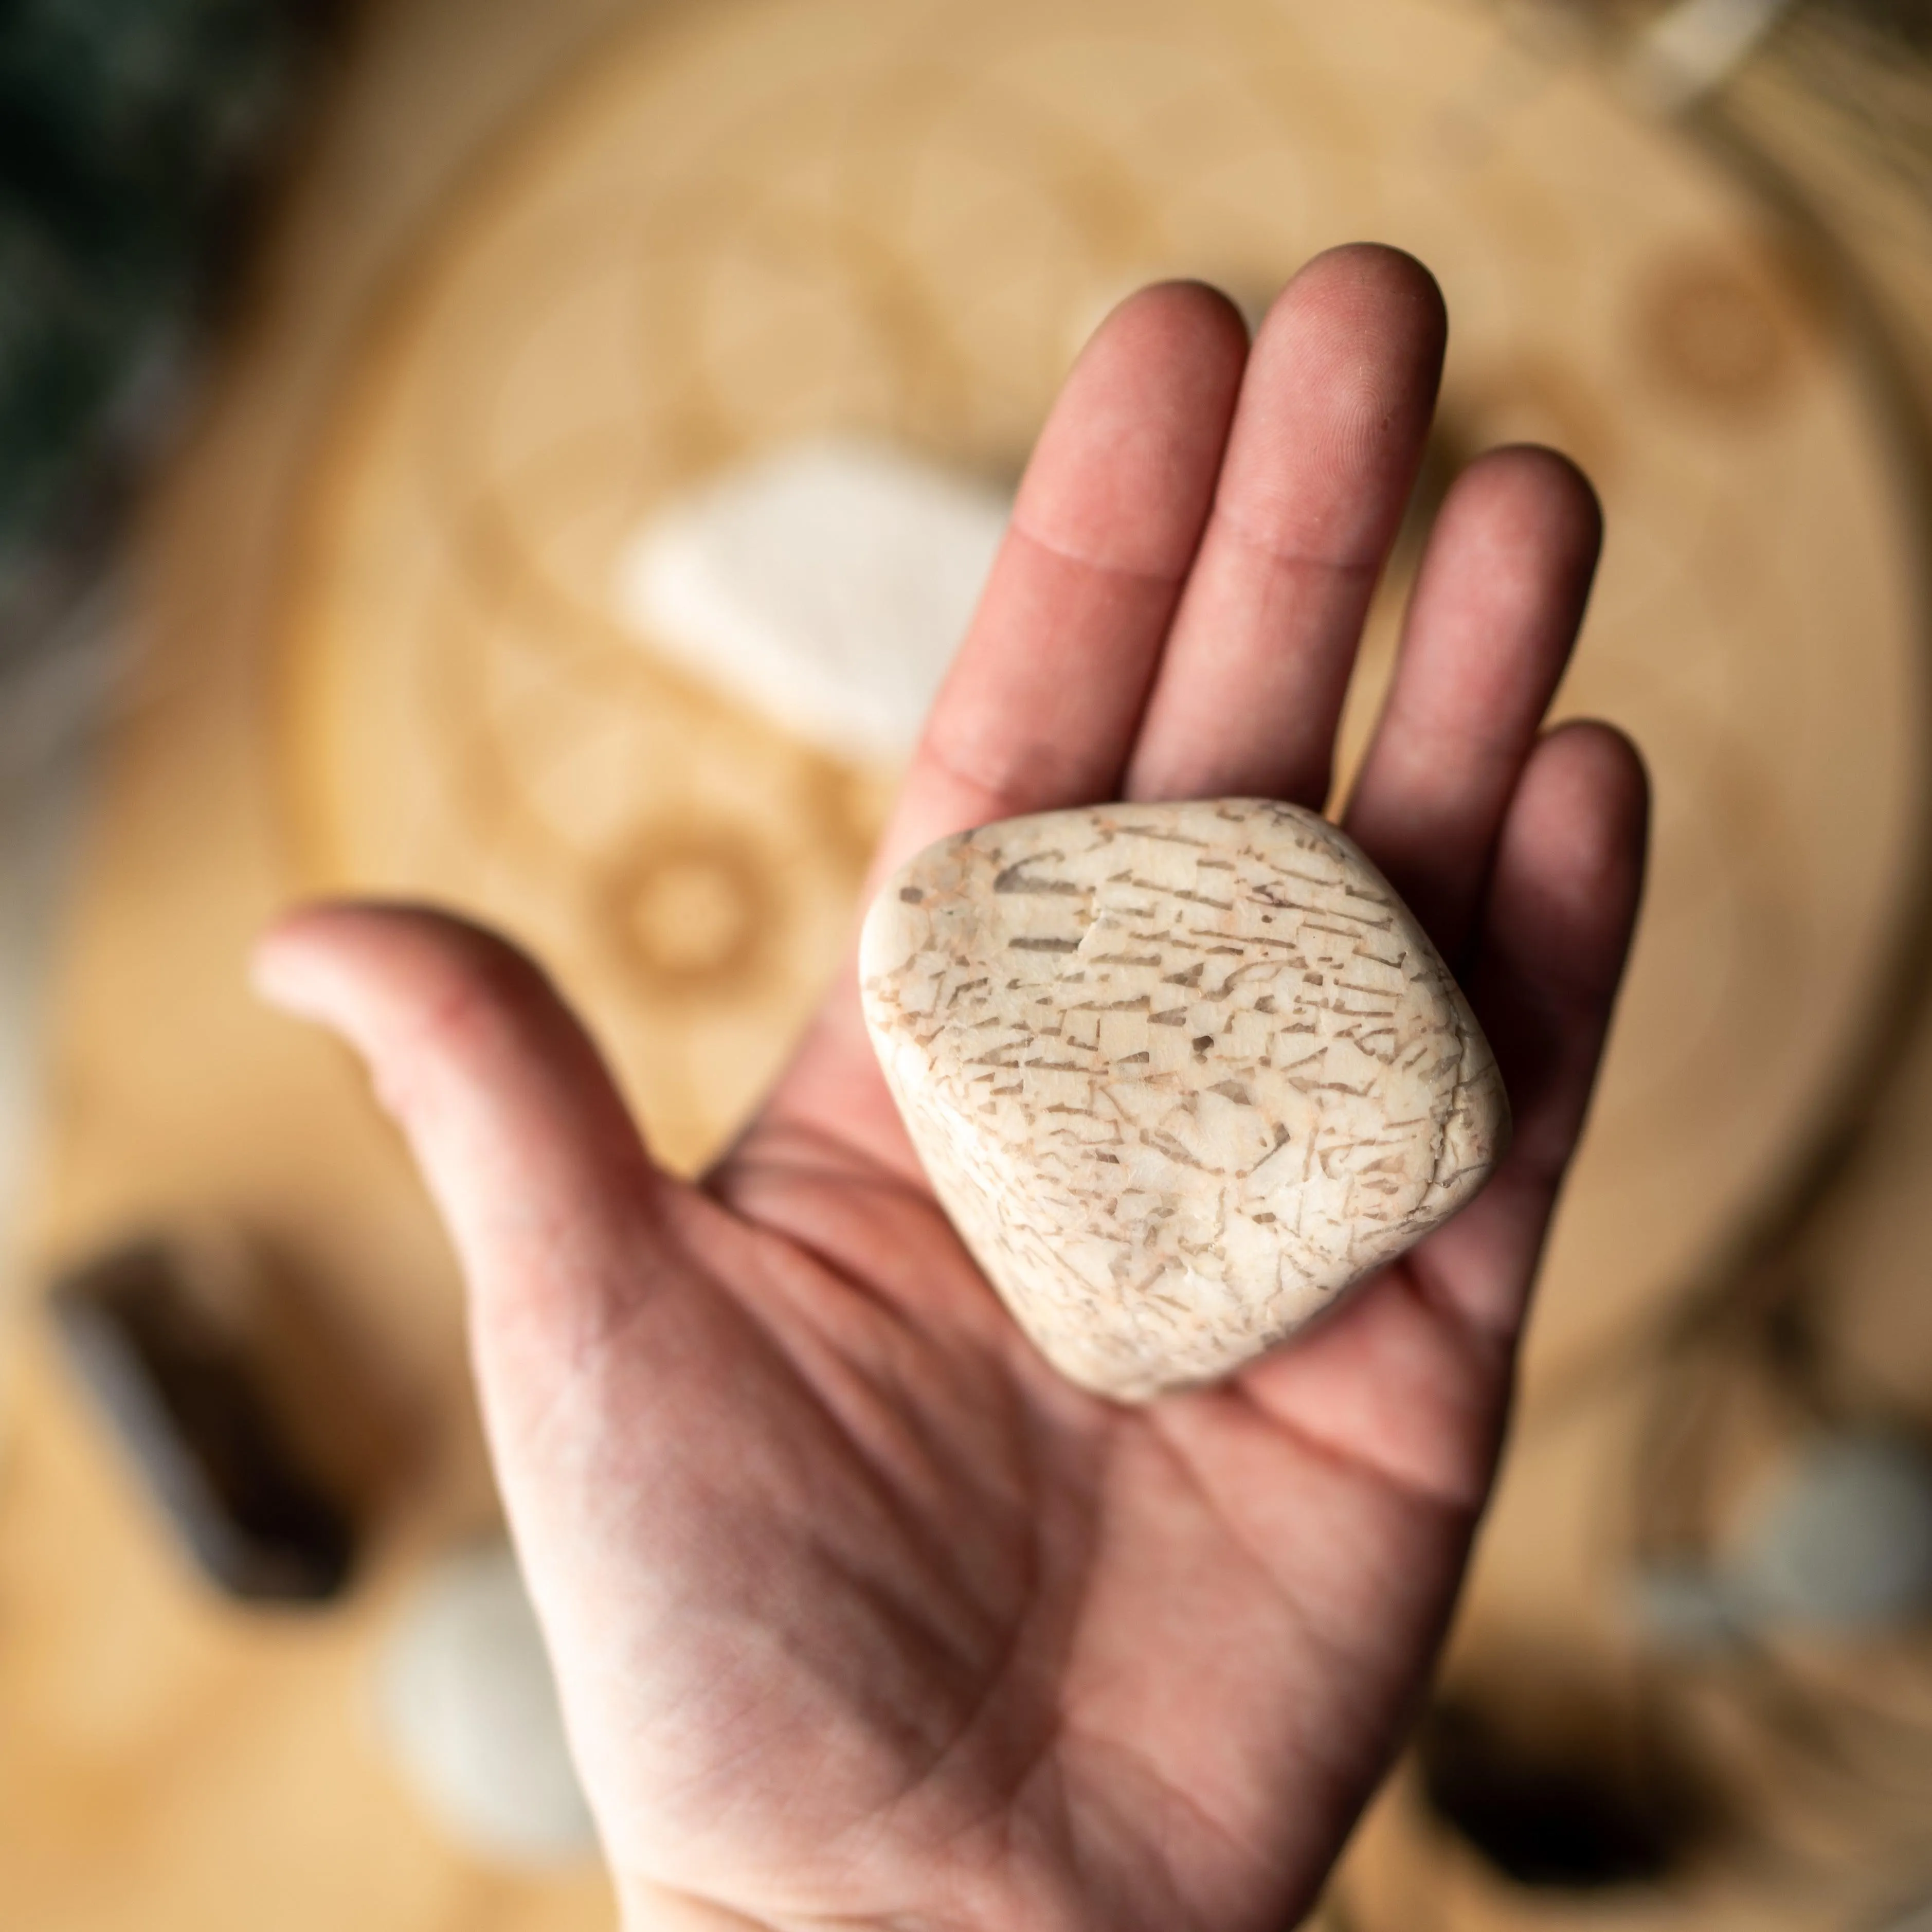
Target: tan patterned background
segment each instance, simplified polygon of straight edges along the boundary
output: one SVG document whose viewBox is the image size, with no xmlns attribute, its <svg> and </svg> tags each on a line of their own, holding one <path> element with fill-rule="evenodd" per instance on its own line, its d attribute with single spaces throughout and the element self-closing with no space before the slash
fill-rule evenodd
<svg viewBox="0 0 1932 1932">
<path fill-rule="evenodd" d="M 148 548 L 147 658 L 114 746 L 64 966 L 34 1263 L 142 1222 L 213 1213 L 290 1256 L 368 1371 L 406 1447 L 362 1483 L 380 1534 L 365 1585 L 346 1610 L 306 1624 L 254 1621 L 209 1603 L 172 1567 L 36 1342 L 17 1352 L 0 1574 L 16 1622 L 1 1651 L 0 1808 L 24 1849 L 0 1858 L 0 1918 L 94 1928 L 286 1924 L 575 1926 L 604 1922 L 595 1875 L 514 1880 L 464 1864 L 408 1811 L 375 1743 L 364 1692 L 372 1648 L 425 1558 L 490 1509 L 462 1377 L 450 1266 L 398 1151 L 344 1060 L 251 1010 L 239 986 L 247 934 L 279 902 L 320 886 L 428 892 L 484 912 L 531 942 L 585 1005 L 667 1156 L 699 1166 L 744 1117 L 831 970 L 893 774 L 842 765 L 681 676 L 617 617 L 616 556 L 640 518 L 725 463 L 824 428 L 866 430 L 994 482 L 1012 477 L 1072 350 L 1113 298 L 1154 275 L 1203 274 L 1256 304 L 1316 249 L 1366 234 L 1414 249 L 1444 281 L 1454 330 L 1426 496 L 1476 449 L 1523 436 L 1558 442 L 1593 471 L 1610 518 L 1604 576 L 1562 709 L 1608 714 L 1644 742 L 1658 783 L 1652 897 L 1595 1124 L 1559 1228 L 1534 1342 L 1520 1450 L 1466 1618 L 1455 1670 L 1478 1682 L 1526 1642 L 1562 1651 L 1624 1715 L 1660 1697 L 1721 1767 L 1758 1759 L 1750 1698 L 1654 1679 L 1616 1592 L 1640 1523 L 1630 1485 L 1665 1370 L 1750 1384 L 1749 1346 L 1683 1354 L 1674 1324 L 1723 1289 L 1748 1231 L 1796 1196 L 1858 1100 L 1918 912 L 1927 756 L 1920 522 L 1902 397 L 1875 354 L 1862 284 L 1712 145 L 1636 118 L 1584 68 L 1544 64 L 1472 4 L 1306 0 L 768 0 L 524 11 L 411 2 L 370 17 L 208 422 L 158 509 Z M 1867 1842 L 1796 1773 L 1738 1792 L 1766 1816 L 1830 1817 L 1804 1892 L 1736 1841 L 1669 1899 L 1587 1908 L 1590 1925 L 1836 1925 Z M 1571 1923 L 1561 1901 L 1516 1897 L 1431 1827 L 1399 1780 L 1339 1894 L 1349 1924 L 1380 1930 Z M 1412 537 L 1378 605 L 1348 730 L 1357 745 L 1387 665 Z M 1925 1696 L 1932 1668 L 1918 1653 L 1883 1660 L 1889 1696 Z"/>
</svg>

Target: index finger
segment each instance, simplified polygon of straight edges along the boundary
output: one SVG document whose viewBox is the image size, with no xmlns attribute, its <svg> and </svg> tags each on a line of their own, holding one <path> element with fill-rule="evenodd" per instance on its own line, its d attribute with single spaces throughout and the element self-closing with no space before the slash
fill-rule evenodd
<svg viewBox="0 0 1932 1932">
<path fill-rule="evenodd" d="M 878 861 L 881 872 L 946 834 L 990 820 L 1115 796 L 1163 643 L 1210 507 L 1247 350 L 1245 326 L 1228 298 L 1202 284 L 1172 282 L 1144 289 L 1113 310 L 1075 365 L 1039 439 L 972 625 L 930 717 Z"/>
<path fill-rule="evenodd" d="M 873 866 L 867 893 L 909 856 L 947 834 L 1005 818 L 1116 796 L 1176 604 L 1207 520 L 1246 356 L 1246 326 L 1227 298 L 1201 284 L 1174 283 L 1144 289 L 1113 310 L 1076 364 L 1041 434 L 971 627 L 934 708 Z M 805 1040 L 729 1166 L 739 1174 L 793 1136 L 844 1147 L 913 1176 L 918 1169 L 867 1041 L 850 958 Z"/>
</svg>

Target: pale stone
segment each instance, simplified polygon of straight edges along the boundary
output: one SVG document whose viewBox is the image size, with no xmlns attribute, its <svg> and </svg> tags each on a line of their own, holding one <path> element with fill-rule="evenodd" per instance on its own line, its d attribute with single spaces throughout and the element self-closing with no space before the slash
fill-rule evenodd
<svg viewBox="0 0 1932 1932">
<path fill-rule="evenodd" d="M 896 763 L 908 754 L 970 618 L 1007 523 L 1009 499 L 982 483 L 878 442 L 833 436 L 770 452 L 661 508 L 624 548 L 613 588 L 620 619 L 641 639 L 690 674 L 839 758 Z"/>
<path fill-rule="evenodd" d="M 455 1843 L 493 1863 L 536 1868 L 587 1857 L 596 1850 L 596 1832 L 573 1766 L 546 1648 L 514 1552 L 506 1542 L 493 1540 L 446 1556 L 418 1582 L 380 1660 L 380 1708 L 383 1731 L 398 1767 L 427 1810 Z"/>
<path fill-rule="evenodd" d="M 1455 1212 L 1482 1186 L 1508 1142 L 1508 1108 L 1492 1055 L 1458 986 L 1412 915 L 1350 840 L 1314 813 L 1266 800 L 1094 806 L 1004 821 L 940 842 L 890 880 L 866 922 L 860 965 L 864 1012 L 885 1073 L 938 1196 L 989 1279 L 1041 1352 L 1072 1381 L 1131 1400 L 1220 1377 L 1281 1341 Z"/>
</svg>

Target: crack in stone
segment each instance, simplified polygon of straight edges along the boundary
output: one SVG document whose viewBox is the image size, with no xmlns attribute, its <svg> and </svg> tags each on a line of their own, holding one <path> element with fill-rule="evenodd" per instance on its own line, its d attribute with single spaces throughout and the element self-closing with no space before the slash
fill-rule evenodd
<svg viewBox="0 0 1932 1932">
<path fill-rule="evenodd" d="M 1008 822 L 930 848 L 890 884 L 868 920 L 861 962 L 865 1010 L 891 1087 L 947 1211 L 1022 1324 L 1066 1373 L 1103 1392 L 1132 1400 L 1220 1373 L 1283 1336 L 1466 1200 L 1488 1172 L 1507 1124 L 1499 1080 L 1466 1003 L 1412 916 L 1342 836 L 1310 814 L 1272 802 L 1233 800 L 1157 807 L 1096 808 Z M 1001 980 L 982 969 L 1004 954 L 1012 976 Z M 1153 1011 L 1165 988 L 1184 1003 Z"/>
</svg>

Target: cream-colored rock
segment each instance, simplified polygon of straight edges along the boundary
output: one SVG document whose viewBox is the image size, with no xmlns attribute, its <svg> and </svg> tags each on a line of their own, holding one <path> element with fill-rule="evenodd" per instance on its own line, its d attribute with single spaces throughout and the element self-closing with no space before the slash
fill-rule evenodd
<svg viewBox="0 0 1932 1932">
<path fill-rule="evenodd" d="M 889 880 L 866 922 L 860 966 L 864 1011 L 887 1079 L 941 1203 L 994 1285 L 1045 1355 L 1076 1382 L 1119 1399 L 1141 1399 L 1224 1375 L 1285 1337 L 1460 1208 L 1481 1186 L 1508 1142 L 1508 1106 L 1491 1052 L 1450 974 L 1393 890 L 1346 836 L 1312 812 L 1265 800 L 1090 807 L 997 823 L 929 847 Z"/>
</svg>

